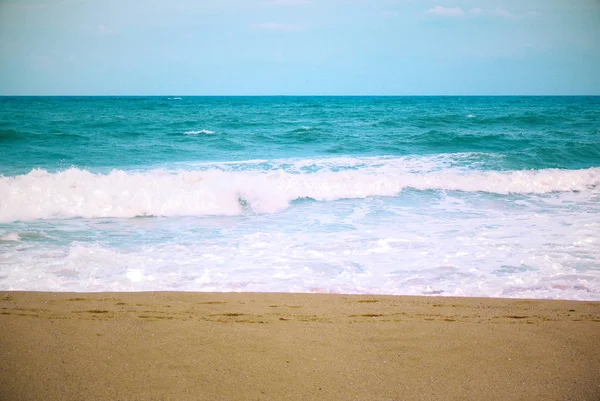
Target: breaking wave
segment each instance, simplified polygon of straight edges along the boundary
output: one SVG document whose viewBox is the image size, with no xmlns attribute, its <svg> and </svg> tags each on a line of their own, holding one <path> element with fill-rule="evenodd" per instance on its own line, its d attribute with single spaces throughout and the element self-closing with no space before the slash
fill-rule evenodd
<svg viewBox="0 0 600 401">
<path fill-rule="evenodd" d="M 186 135 L 196 135 L 203 134 L 210 135 L 214 134 L 214 131 L 212 131 L 205 129 L 201 129 L 203 130 L 187 131 L 183 133 Z"/>
<path fill-rule="evenodd" d="M 96 174 L 86 170 L 74 168 L 54 173 L 36 169 L 27 174 L 13 177 L 0 177 L 0 222 L 42 219 L 83 217 L 88 218 L 112 217 L 163 216 L 237 215 L 249 210 L 258 213 L 275 213 L 288 207 L 296 199 L 309 198 L 320 201 L 377 196 L 396 196 L 405 189 L 481 192 L 500 194 L 543 194 L 556 192 L 589 190 L 600 185 L 600 168 L 573 170 L 554 169 L 507 171 L 475 171 L 451 169 L 425 172 L 410 172 L 385 163 L 375 167 L 363 167 L 353 170 L 295 173 L 282 170 L 256 171 L 226 171 L 215 169 L 200 171 L 175 171 L 153 170 L 145 172 L 130 172 L 115 170 L 107 174 Z"/>
</svg>

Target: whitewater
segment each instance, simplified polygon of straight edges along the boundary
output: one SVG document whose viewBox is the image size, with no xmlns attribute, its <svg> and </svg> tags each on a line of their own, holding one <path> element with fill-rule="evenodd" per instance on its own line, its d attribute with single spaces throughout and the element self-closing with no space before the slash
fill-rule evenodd
<svg viewBox="0 0 600 401">
<path fill-rule="evenodd" d="M 266 172 L 228 172 L 219 170 L 171 172 L 163 171 L 152 171 L 144 173 L 129 173 L 117 169 L 108 174 L 96 174 L 73 168 L 53 174 L 43 170 L 34 170 L 29 174 L 12 178 L 1 177 L 0 190 L 4 195 L 0 203 L 0 222 L 23 220 L 84 217 L 89 218 L 107 217 L 174 216 L 238 215 L 248 211 L 259 213 L 275 213 L 288 208 L 293 201 L 305 198 L 321 201 L 364 198 L 375 196 L 396 196 L 406 189 L 481 192 L 493 194 L 537 194 L 594 189 L 600 184 L 600 168 L 573 170 L 548 169 L 535 171 L 478 172 L 456 172 L 450 170 L 426 173 L 399 172 L 392 168 L 380 167 L 372 169 L 304 174 L 293 174 L 282 170 Z"/>
<path fill-rule="evenodd" d="M 596 97 L 483 97 L 479 98 L 415 97 L 270 97 L 262 98 L 218 97 L 32 98 L 0 97 L 0 289 L 54 291 L 232 291 L 360 293 L 600 300 L 600 100 Z"/>
</svg>

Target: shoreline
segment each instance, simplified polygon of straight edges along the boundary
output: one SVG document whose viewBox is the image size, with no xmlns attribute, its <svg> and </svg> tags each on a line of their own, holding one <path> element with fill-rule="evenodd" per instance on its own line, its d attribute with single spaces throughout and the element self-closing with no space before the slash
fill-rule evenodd
<svg viewBox="0 0 600 401">
<path fill-rule="evenodd" d="M 8 400 L 29 399 L 220 400 L 250 399 L 415 400 L 459 399 L 463 400 L 600 399 L 600 302 L 590 301 L 414 296 L 275 293 L 136 292 L 63 293 L 0 291 L 0 392 Z"/>
</svg>

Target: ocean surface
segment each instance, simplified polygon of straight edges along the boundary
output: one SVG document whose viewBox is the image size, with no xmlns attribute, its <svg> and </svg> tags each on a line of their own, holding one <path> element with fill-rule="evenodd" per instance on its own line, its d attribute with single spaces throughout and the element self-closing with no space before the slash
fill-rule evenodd
<svg viewBox="0 0 600 401">
<path fill-rule="evenodd" d="M 600 97 L 0 97 L 0 289 L 54 291 L 231 291 L 355 293 L 577 299 L 600 300 Z"/>
</svg>

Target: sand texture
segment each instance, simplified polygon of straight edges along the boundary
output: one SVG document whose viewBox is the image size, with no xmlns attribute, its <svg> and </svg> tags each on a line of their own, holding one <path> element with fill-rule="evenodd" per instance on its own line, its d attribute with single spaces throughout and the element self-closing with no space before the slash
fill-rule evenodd
<svg viewBox="0 0 600 401">
<path fill-rule="evenodd" d="M 25 400 L 585 400 L 600 401 L 600 302 L 508 300 L 496 299 L 328 295 L 310 294 L 201 293 L 95 293 L 91 294 L 0 292 L 0 401 Z"/>
</svg>

